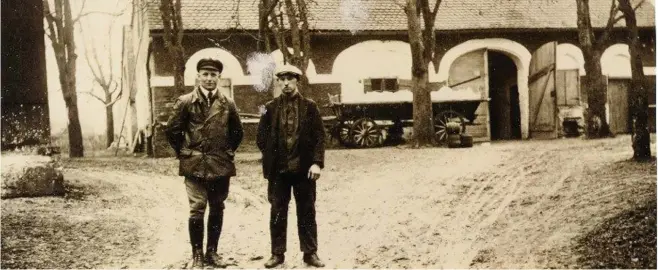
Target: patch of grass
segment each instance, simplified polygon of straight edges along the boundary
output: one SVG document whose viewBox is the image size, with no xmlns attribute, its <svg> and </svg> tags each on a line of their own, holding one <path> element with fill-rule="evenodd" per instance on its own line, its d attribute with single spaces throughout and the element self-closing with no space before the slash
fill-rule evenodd
<svg viewBox="0 0 658 270">
<path fill-rule="evenodd" d="M 2 212 L 2 258 L 1 268 L 5 269 L 10 268 L 95 268 L 109 265 L 122 266 L 122 262 L 132 256 L 136 256 L 138 251 L 135 247 L 143 240 L 133 232 L 140 229 L 139 224 L 118 217 L 100 216 L 93 213 L 67 213 L 71 208 L 58 209 L 61 205 L 57 202 L 52 204 L 51 211 L 40 211 L 12 213 Z"/>
<path fill-rule="evenodd" d="M 656 200 L 653 199 L 631 210 L 626 211 L 614 217 L 607 220 L 596 228 L 579 239 L 576 249 L 580 256 L 578 262 L 582 268 L 620 268 L 624 269 L 631 268 L 637 268 L 656 269 Z"/>
</svg>

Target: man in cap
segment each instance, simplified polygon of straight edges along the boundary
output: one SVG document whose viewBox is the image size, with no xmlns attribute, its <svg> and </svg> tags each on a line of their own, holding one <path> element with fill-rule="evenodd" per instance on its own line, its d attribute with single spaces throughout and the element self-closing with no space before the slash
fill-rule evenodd
<svg viewBox="0 0 658 270">
<path fill-rule="evenodd" d="M 230 99 L 219 92 L 218 86 L 223 68 L 223 63 L 214 59 L 206 58 L 200 60 L 197 65 L 197 74 L 198 84 L 191 92 L 181 96 L 176 100 L 172 114 L 168 122 L 166 130 L 167 137 L 179 160 L 179 175 L 184 176 L 190 208 L 188 227 L 193 257 L 192 268 L 201 267 L 207 264 L 221 267 L 225 265 L 217 253 L 217 248 L 222 228 L 223 220 L 224 201 L 228 195 L 230 177 L 237 175 L 234 163 L 234 155 L 243 138 L 243 129 L 235 103 Z M 205 206 L 209 206 L 206 248 L 205 257 L 203 251 Z"/>
<path fill-rule="evenodd" d="M 280 66 L 275 72 L 277 87 L 281 88 L 282 94 L 266 105 L 265 113 L 261 116 L 257 136 L 257 144 L 262 154 L 262 163 L 264 176 L 268 181 L 268 200 L 271 205 L 270 219 L 271 249 L 272 257 L 265 263 L 265 267 L 270 268 L 277 266 L 283 263 L 285 259 L 288 208 L 292 190 L 295 198 L 298 222 L 297 223 L 301 250 L 304 254 L 303 259 L 307 264 L 317 267 L 323 267 L 324 263 L 317 257 L 317 227 L 315 215 L 316 183 L 324 166 L 324 129 L 322 119 L 318 107 L 315 102 L 302 96 L 299 92 L 297 85 L 303 73 L 296 67 L 289 65 Z"/>
</svg>

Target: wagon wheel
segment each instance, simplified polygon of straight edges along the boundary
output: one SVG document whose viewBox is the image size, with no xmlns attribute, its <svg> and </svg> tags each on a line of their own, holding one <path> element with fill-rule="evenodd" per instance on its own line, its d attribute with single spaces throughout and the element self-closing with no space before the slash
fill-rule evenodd
<svg viewBox="0 0 658 270">
<path fill-rule="evenodd" d="M 464 116 L 457 112 L 450 110 L 446 110 L 436 114 L 434 118 L 435 127 L 434 125 L 435 131 L 435 138 L 437 142 L 441 143 L 446 141 L 448 136 L 447 125 L 450 122 L 454 122 L 458 123 L 460 127 L 459 134 L 463 133 L 465 129 L 465 124 Z"/>
<path fill-rule="evenodd" d="M 367 148 L 379 146 L 383 143 L 383 138 L 381 130 L 378 126 L 372 119 L 368 118 L 362 118 L 354 122 L 350 131 L 351 138 L 355 146 L 362 148 Z"/>
<path fill-rule="evenodd" d="M 350 131 L 352 127 L 353 123 L 353 121 L 349 120 L 345 121 L 341 121 L 337 124 L 335 132 L 336 132 L 336 136 L 340 144 L 346 147 L 352 147 L 354 143 L 351 136 Z"/>
</svg>

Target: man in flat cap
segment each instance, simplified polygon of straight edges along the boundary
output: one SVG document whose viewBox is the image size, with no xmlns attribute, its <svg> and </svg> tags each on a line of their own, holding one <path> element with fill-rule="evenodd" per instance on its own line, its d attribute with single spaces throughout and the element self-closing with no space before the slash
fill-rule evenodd
<svg viewBox="0 0 658 270">
<path fill-rule="evenodd" d="M 222 228 L 223 220 L 224 201 L 228 195 L 230 178 L 236 175 L 234 160 L 235 152 L 243 139 L 243 129 L 235 103 L 230 99 L 219 92 L 218 85 L 224 65 L 218 60 L 206 58 L 199 61 L 197 65 L 197 75 L 198 83 L 192 91 L 177 98 L 173 112 L 168 122 L 166 132 L 169 143 L 175 151 L 179 162 L 179 175 L 184 176 L 190 209 L 188 224 L 189 235 L 193 253 L 192 268 L 201 267 L 207 264 L 221 267 L 225 265 L 217 253 L 217 248 Z M 204 216 L 207 205 L 209 208 L 205 257 L 203 252 L 204 224 Z"/>
<path fill-rule="evenodd" d="M 270 268 L 275 267 L 283 263 L 285 259 L 288 208 L 292 189 L 296 203 L 297 223 L 301 250 L 304 254 L 303 259 L 307 264 L 317 267 L 323 267 L 324 263 L 317 257 L 317 227 L 315 214 L 316 182 L 319 178 L 324 164 L 324 129 L 321 116 L 318 107 L 315 102 L 302 96 L 299 92 L 297 85 L 302 75 L 301 71 L 296 67 L 289 65 L 280 66 L 275 72 L 277 87 L 281 88 L 282 94 L 266 105 L 266 109 L 260 120 L 257 136 L 257 144 L 262 154 L 262 163 L 264 176 L 268 181 L 268 200 L 271 204 L 270 219 L 271 247 L 272 257 L 265 263 L 265 267 Z"/>
</svg>

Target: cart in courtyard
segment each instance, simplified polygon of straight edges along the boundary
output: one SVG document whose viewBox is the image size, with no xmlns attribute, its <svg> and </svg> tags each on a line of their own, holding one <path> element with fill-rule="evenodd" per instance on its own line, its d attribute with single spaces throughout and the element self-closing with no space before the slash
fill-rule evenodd
<svg viewBox="0 0 658 270">
<path fill-rule="evenodd" d="M 366 148 L 382 146 L 387 141 L 392 142 L 401 141 L 404 127 L 413 126 L 413 105 L 409 97 L 404 100 L 363 100 L 355 102 L 340 102 L 338 96 L 329 95 L 329 106 L 335 115 L 330 126 L 330 134 L 346 147 Z M 465 131 L 467 123 L 472 123 L 477 117 L 476 112 L 481 103 L 487 101 L 478 97 L 463 99 L 453 99 L 433 100 L 432 105 L 435 134 L 435 140 L 440 143 L 445 142 L 448 136 L 447 129 L 448 123 L 455 122 L 461 127 L 460 134 Z"/>
</svg>

